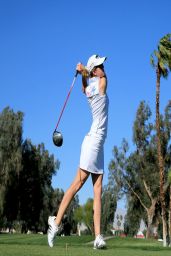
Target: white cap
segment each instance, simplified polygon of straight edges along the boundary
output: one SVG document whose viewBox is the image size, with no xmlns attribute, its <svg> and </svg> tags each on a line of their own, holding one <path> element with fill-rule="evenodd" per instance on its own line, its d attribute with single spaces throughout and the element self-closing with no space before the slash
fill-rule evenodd
<svg viewBox="0 0 171 256">
<path fill-rule="evenodd" d="M 104 61 L 108 58 L 106 57 L 101 57 L 98 55 L 92 55 L 88 60 L 86 67 L 86 68 L 90 73 L 93 69 L 93 68 L 104 63 Z"/>
</svg>

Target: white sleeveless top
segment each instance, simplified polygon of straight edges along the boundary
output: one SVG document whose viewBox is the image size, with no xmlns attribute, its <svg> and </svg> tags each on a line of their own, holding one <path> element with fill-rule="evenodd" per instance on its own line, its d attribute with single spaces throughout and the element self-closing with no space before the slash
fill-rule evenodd
<svg viewBox="0 0 171 256">
<path fill-rule="evenodd" d="M 92 77 L 94 78 L 90 78 L 88 82 L 89 82 L 88 85 L 85 90 L 86 95 L 88 99 L 89 104 L 91 109 L 93 121 L 89 134 L 97 134 L 106 137 L 107 135 L 108 114 L 108 108 L 109 102 L 107 94 L 103 95 L 100 95 L 99 92 L 99 86 L 100 78 L 98 77 Z"/>
</svg>

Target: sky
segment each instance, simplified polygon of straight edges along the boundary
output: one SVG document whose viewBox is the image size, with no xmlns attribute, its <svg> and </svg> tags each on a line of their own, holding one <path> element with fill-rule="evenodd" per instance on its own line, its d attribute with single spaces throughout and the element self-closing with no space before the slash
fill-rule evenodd
<svg viewBox="0 0 171 256">
<path fill-rule="evenodd" d="M 171 31 L 171 20 L 170 16 L 171 0 L 146 0 L 142 1 L 132 0 L 95 0 L 91 1 L 65 0 L 0 0 L 0 112 L 8 105 L 15 111 L 20 111 L 24 112 L 23 131 L 23 140 L 29 137 L 34 145 L 44 142 L 46 149 L 60 161 L 60 167 L 52 181 L 53 188 L 61 188 L 65 191 L 69 186 L 74 178 L 79 164 L 80 149 L 84 137 L 89 130 L 91 123 L 91 115 L 87 100 L 81 89 L 81 76 L 77 78 L 59 126 L 59 131 L 63 133 L 64 141 L 63 146 L 59 148 L 53 145 L 52 136 L 60 113 L 74 77 L 76 64 L 81 61 L 85 65 L 89 57 L 94 54 L 107 57 L 105 68 L 108 79 L 108 95 L 110 100 L 108 134 L 105 144 L 105 171 L 103 183 L 107 185 L 108 175 L 108 166 L 112 158 L 112 150 L 115 145 L 119 147 L 124 137 L 133 148 L 132 135 L 132 127 L 140 101 L 145 100 L 149 105 L 155 119 L 155 71 L 150 64 L 150 56 L 157 47 L 160 38 Z M 171 75 L 167 81 L 161 80 L 161 111 L 162 113 L 171 96 Z M 93 197 L 93 191 L 90 178 L 78 194 L 80 203 L 84 204 L 89 197 Z M 124 207 L 125 203 L 122 199 L 119 206 Z"/>
</svg>

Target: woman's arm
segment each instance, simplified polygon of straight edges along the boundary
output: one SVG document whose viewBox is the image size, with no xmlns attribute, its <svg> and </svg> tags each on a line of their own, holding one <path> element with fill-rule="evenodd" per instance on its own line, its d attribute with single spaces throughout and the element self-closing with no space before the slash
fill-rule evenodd
<svg viewBox="0 0 171 256">
<path fill-rule="evenodd" d="M 83 64 L 79 63 L 78 62 L 76 69 L 82 76 L 82 90 L 85 94 L 85 89 L 87 86 L 87 78 L 89 77 L 89 73 L 88 72 L 84 66 Z"/>
<path fill-rule="evenodd" d="M 82 90 L 84 94 L 85 92 L 85 90 L 87 86 L 87 76 L 86 78 L 83 74 L 82 77 Z"/>
<path fill-rule="evenodd" d="M 103 77 L 101 77 L 100 80 L 99 85 L 99 89 L 100 95 L 102 95 L 106 94 L 107 86 L 107 77 L 105 76 Z"/>
</svg>

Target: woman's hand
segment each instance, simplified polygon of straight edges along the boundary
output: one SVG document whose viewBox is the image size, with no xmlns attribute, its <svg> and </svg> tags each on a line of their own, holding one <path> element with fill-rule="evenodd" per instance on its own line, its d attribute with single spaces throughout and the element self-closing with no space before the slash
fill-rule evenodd
<svg viewBox="0 0 171 256">
<path fill-rule="evenodd" d="M 89 73 L 85 67 L 82 63 L 78 63 L 76 67 L 76 69 L 78 72 L 79 73 L 84 77 L 87 78 L 89 77 Z"/>
<path fill-rule="evenodd" d="M 76 67 L 76 69 L 81 75 L 82 73 L 85 69 L 84 65 L 82 63 L 78 63 Z"/>
</svg>

